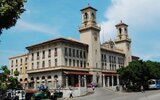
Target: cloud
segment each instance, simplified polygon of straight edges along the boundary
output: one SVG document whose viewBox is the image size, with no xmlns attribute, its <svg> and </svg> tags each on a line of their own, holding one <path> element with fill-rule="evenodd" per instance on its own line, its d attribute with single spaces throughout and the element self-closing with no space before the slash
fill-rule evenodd
<svg viewBox="0 0 160 100">
<path fill-rule="evenodd" d="M 160 28 L 158 28 L 160 25 L 159 21 L 160 19 L 160 13 L 158 13 L 160 10 L 160 1 L 156 0 L 137 0 L 139 1 L 131 0 L 112 0 L 111 4 L 106 10 L 105 14 L 104 15 L 105 19 L 106 20 L 100 23 L 102 28 L 101 35 L 101 41 L 107 40 L 111 38 L 115 38 L 116 34 L 116 29 L 114 26 L 122 20 L 125 23 L 129 25 L 129 36 L 132 40 L 133 53 L 135 54 L 139 54 L 143 55 L 140 57 L 147 59 L 151 59 L 156 56 L 160 57 L 160 55 L 157 55 L 157 51 L 158 53 L 160 50 L 158 41 L 160 36 Z M 150 50 L 154 48 L 157 50 Z M 147 57 L 145 56 L 148 55 Z"/>
<path fill-rule="evenodd" d="M 49 26 L 47 25 L 42 24 L 38 23 L 39 24 L 35 23 L 28 22 L 21 20 L 19 20 L 17 24 L 18 29 L 25 30 L 27 30 L 41 33 L 52 35 L 57 36 L 59 33 L 57 29 Z"/>
</svg>

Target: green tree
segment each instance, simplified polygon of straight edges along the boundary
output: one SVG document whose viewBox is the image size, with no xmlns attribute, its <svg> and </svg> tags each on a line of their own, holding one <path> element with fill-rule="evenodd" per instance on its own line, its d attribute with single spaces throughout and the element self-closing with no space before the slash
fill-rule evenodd
<svg viewBox="0 0 160 100">
<path fill-rule="evenodd" d="M 25 11 L 24 6 L 24 2 L 25 4 L 26 0 L 0 0 L 0 34 L 1 34 L 3 29 L 8 29 L 16 24 L 17 20 L 19 19 L 21 14 Z"/>
<path fill-rule="evenodd" d="M 20 71 L 16 70 L 15 69 L 14 74 L 16 77 L 19 76 L 19 72 Z"/>
<path fill-rule="evenodd" d="M 4 91 L 8 89 L 22 89 L 22 87 L 20 83 L 19 81 L 18 83 L 18 79 L 16 77 L 10 76 L 10 70 L 6 67 L 8 66 L 2 66 L 1 69 L 3 72 L 2 76 L 0 78 L 0 90 L 3 90 Z M 18 76 L 19 74 L 20 73 L 16 70 L 17 71 L 14 71 L 15 76 Z"/>
<path fill-rule="evenodd" d="M 149 79 L 153 79 L 160 78 L 160 63 L 151 61 L 145 61 L 140 60 L 136 61 L 130 62 L 128 66 L 126 67 L 121 68 L 117 70 L 117 71 L 120 76 L 120 83 L 123 85 L 125 85 L 129 87 L 134 87 L 132 88 L 137 90 L 141 88 L 139 87 L 142 85 L 145 87 L 147 87 L 147 83 Z"/>
</svg>

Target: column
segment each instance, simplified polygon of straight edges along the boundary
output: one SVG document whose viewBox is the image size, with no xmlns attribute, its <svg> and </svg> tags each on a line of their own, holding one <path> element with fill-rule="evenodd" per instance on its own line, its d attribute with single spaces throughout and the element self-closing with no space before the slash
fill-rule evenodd
<svg viewBox="0 0 160 100">
<path fill-rule="evenodd" d="M 52 88 L 53 90 L 55 86 L 53 85 L 55 85 L 54 82 L 54 77 L 52 75 Z"/>
<path fill-rule="evenodd" d="M 27 89 L 29 89 L 29 81 L 27 79 Z"/>
<path fill-rule="evenodd" d="M 117 85 L 119 85 L 119 75 L 117 73 Z"/>
<path fill-rule="evenodd" d="M 114 86 L 114 77 L 112 75 L 112 86 Z"/>
<path fill-rule="evenodd" d="M 80 88 L 81 86 L 81 79 L 79 74 L 78 76 L 78 84 Z"/>
<path fill-rule="evenodd" d="M 84 75 L 84 87 L 87 87 L 86 75 Z"/>
<path fill-rule="evenodd" d="M 34 87 L 34 89 L 37 89 L 37 80 L 35 80 Z"/>
<path fill-rule="evenodd" d="M 103 73 L 103 87 L 107 87 L 105 85 L 105 75 Z"/>
<path fill-rule="evenodd" d="M 66 88 L 68 88 L 68 76 L 66 74 Z"/>
<path fill-rule="evenodd" d="M 109 87 L 110 82 L 109 77 L 108 75 L 107 80 L 107 86 Z"/>
</svg>

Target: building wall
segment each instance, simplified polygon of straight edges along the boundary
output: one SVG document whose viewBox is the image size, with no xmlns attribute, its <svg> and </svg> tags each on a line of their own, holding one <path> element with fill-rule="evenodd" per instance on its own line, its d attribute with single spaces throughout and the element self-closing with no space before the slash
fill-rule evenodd
<svg viewBox="0 0 160 100">
<path fill-rule="evenodd" d="M 71 45 L 64 45 L 63 48 L 63 52 L 64 66 L 71 66 L 85 68 L 87 67 L 87 49 L 83 47 L 78 47 Z"/>
<path fill-rule="evenodd" d="M 53 67 L 57 66 L 62 65 L 63 62 L 62 62 L 60 58 L 62 57 L 58 55 L 61 55 L 61 47 L 59 46 L 55 46 L 53 45 L 49 47 L 48 46 L 44 46 L 44 48 L 42 45 L 42 47 L 31 50 L 29 50 L 29 55 L 28 53 L 29 60 L 28 58 L 29 66 L 29 70 L 39 69 Z"/>
<path fill-rule="evenodd" d="M 109 52 L 107 51 L 102 50 L 104 51 L 101 51 L 101 59 L 102 65 L 101 63 L 102 69 L 103 70 L 108 70 L 115 71 L 120 68 L 125 66 L 124 65 L 125 56 L 121 54 Z"/>
<path fill-rule="evenodd" d="M 20 71 L 19 72 L 18 80 L 22 82 L 25 81 L 26 78 L 28 78 L 27 70 L 28 68 L 28 58 L 27 54 L 23 54 L 25 55 L 22 55 L 10 58 L 9 60 L 9 64 L 11 72 L 11 75 L 15 76 L 14 75 L 14 71 L 16 70 Z"/>
</svg>

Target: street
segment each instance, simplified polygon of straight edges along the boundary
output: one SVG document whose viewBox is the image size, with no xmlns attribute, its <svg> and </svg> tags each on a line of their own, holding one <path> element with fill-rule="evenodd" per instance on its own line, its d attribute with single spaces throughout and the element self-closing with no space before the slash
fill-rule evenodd
<svg viewBox="0 0 160 100">
<path fill-rule="evenodd" d="M 73 100 L 159 100 L 160 94 L 160 90 L 155 90 L 145 91 L 144 93 L 140 92 L 133 92 L 129 93 L 121 92 L 116 92 L 109 90 L 105 88 L 96 88 L 95 93 L 85 96 L 79 97 L 74 97 Z M 70 98 L 66 98 L 64 99 L 57 99 L 60 100 L 70 100 Z"/>
</svg>

